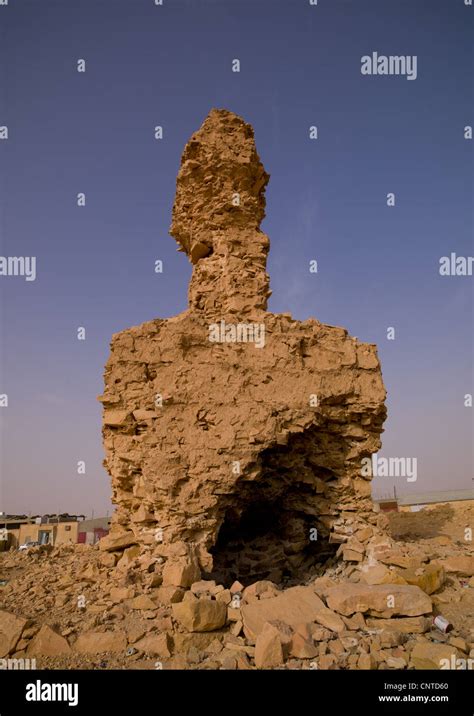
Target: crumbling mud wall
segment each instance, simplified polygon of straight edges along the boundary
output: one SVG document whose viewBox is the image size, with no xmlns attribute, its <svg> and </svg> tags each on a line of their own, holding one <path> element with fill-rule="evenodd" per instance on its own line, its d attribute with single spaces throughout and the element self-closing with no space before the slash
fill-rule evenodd
<svg viewBox="0 0 474 716">
<path fill-rule="evenodd" d="M 213 110 L 185 147 L 178 177 L 171 232 L 193 265 L 188 310 L 170 320 L 157 319 L 114 335 L 105 372 L 103 435 L 106 467 L 112 479 L 115 512 L 112 529 L 104 548 L 136 544 L 170 561 L 185 563 L 220 578 L 300 578 L 346 534 L 345 520 L 356 511 L 360 517 L 370 510 L 370 477 L 361 475 L 361 459 L 378 450 L 385 415 L 385 391 L 375 345 L 358 342 L 342 328 L 325 325 L 314 319 L 298 322 L 289 315 L 266 312 L 270 289 L 265 265 L 270 242 L 259 226 L 265 214 L 264 192 L 268 178 L 256 151 L 252 126 L 227 110 Z"/>
</svg>

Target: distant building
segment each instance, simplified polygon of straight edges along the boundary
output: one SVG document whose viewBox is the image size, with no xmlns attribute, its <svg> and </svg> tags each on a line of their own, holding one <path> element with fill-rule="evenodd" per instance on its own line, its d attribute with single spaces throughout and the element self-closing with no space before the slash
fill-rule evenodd
<svg viewBox="0 0 474 716">
<path fill-rule="evenodd" d="M 376 512 L 398 512 L 398 503 L 396 498 L 388 498 L 386 499 L 382 498 L 377 501 L 374 500 L 374 507 Z"/>
<path fill-rule="evenodd" d="M 394 495 L 385 495 L 377 497 L 372 497 L 375 512 L 404 511 L 417 512 L 426 507 L 437 504 L 444 504 L 468 500 L 474 500 L 474 489 L 466 489 L 464 490 L 453 490 L 416 493 L 399 496 L 394 491 Z"/>
<path fill-rule="evenodd" d="M 77 542 L 87 544 L 94 544 L 97 542 L 109 532 L 110 528 L 110 521 L 108 517 L 104 517 L 81 521 L 80 528 Z"/>
<path fill-rule="evenodd" d="M 37 542 L 42 545 L 50 544 L 52 545 L 84 543 L 93 544 L 109 531 L 109 517 L 85 520 L 84 515 L 71 515 L 65 513 L 61 514 L 49 514 L 32 516 L 22 515 L 10 515 L 0 514 L 0 551 L 17 547 L 28 542 Z"/>
<path fill-rule="evenodd" d="M 425 507 L 436 504 L 457 503 L 455 502 L 474 500 L 474 489 L 464 489 L 462 490 L 436 491 L 430 492 L 410 494 L 399 498 L 398 503 L 401 511 L 409 511 L 416 512 Z"/>
<path fill-rule="evenodd" d="M 393 490 L 393 494 L 389 493 L 385 493 L 384 495 L 379 495 L 378 497 L 372 496 L 373 503 L 375 512 L 398 512 L 398 500 L 395 487 Z"/>
</svg>

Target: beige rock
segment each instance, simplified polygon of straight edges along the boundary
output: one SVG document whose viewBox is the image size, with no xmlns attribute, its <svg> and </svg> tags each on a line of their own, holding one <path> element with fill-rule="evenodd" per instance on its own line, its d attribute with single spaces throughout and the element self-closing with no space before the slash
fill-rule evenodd
<svg viewBox="0 0 474 716">
<path fill-rule="evenodd" d="M 118 604 L 124 602 L 125 600 L 133 598 L 134 592 L 133 587 L 112 587 L 110 591 L 110 599 L 114 604 Z"/>
<path fill-rule="evenodd" d="M 242 596 L 246 601 L 250 601 L 254 598 L 262 597 L 262 595 L 272 596 L 277 596 L 280 590 L 278 588 L 275 584 L 267 580 L 262 580 L 254 583 L 244 589 Z"/>
<path fill-rule="evenodd" d="M 327 576 L 322 576 L 314 580 L 311 585 L 314 590 L 319 597 L 325 599 L 329 590 L 338 585 L 334 580 Z"/>
<path fill-rule="evenodd" d="M 352 536 L 346 543 L 342 544 L 337 553 L 342 555 L 343 560 L 348 561 L 355 561 L 359 562 L 363 560 L 363 558 L 365 551 L 365 547 L 359 540 Z"/>
<path fill-rule="evenodd" d="M 147 628 L 141 623 L 132 622 L 132 623 L 127 625 L 126 631 L 127 637 L 128 642 L 132 644 L 136 642 L 140 639 L 146 634 Z"/>
<path fill-rule="evenodd" d="M 359 657 L 357 667 L 360 670 L 373 670 L 377 668 L 377 663 L 372 654 L 364 652 L 362 652 Z"/>
<path fill-rule="evenodd" d="M 176 654 L 188 652 L 190 648 L 195 648 L 200 652 L 201 652 L 208 648 L 211 643 L 216 639 L 216 632 L 187 632 L 183 633 L 175 632 L 173 635 L 174 651 Z"/>
<path fill-rule="evenodd" d="M 404 669 L 406 666 L 406 660 L 401 657 L 395 657 L 391 656 L 386 659 L 387 666 L 393 669 Z"/>
<path fill-rule="evenodd" d="M 405 616 L 416 616 L 431 612 L 432 608 L 431 600 L 419 587 L 408 585 L 367 585 L 346 583 L 330 590 L 327 599 L 328 606 L 335 611 L 347 617 L 356 612 L 363 612 L 378 613 L 382 616 L 400 615 Z"/>
<path fill-rule="evenodd" d="M 243 622 L 240 620 L 237 621 L 232 623 L 230 627 L 230 633 L 235 636 L 239 636 L 242 631 L 243 627 Z"/>
<path fill-rule="evenodd" d="M 29 643 L 27 650 L 27 656 L 58 656 L 71 653 L 71 648 L 67 640 L 47 625 L 43 625 L 37 634 Z"/>
<path fill-rule="evenodd" d="M 467 653 L 469 652 L 469 648 L 467 643 L 466 642 L 463 638 L 459 637 L 452 636 L 449 640 L 449 644 L 453 646 L 463 652 Z"/>
<path fill-rule="evenodd" d="M 365 630 L 366 626 L 366 621 L 361 613 L 355 613 L 352 617 L 348 618 L 346 617 L 342 617 L 343 622 L 348 630 Z"/>
<path fill-rule="evenodd" d="M 104 551 L 109 551 L 120 550 L 136 543 L 137 539 L 132 531 L 120 531 L 114 532 L 112 531 L 99 541 L 99 548 Z"/>
<path fill-rule="evenodd" d="M 255 648 L 255 665 L 260 669 L 268 669 L 276 667 L 283 663 L 283 651 L 278 630 L 270 624 L 265 622 L 257 638 Z"/>
<path fill-rule="evenodd" d="M 126 410 L 104 410 L 103 421 L 104 425 L 111 427 L 116 427 L 123 426 L 127 421 L 129 414 Z"/>
<path fill-rule="evenodd" d="M 171 655 L 172 642 L 169 635 L 165 633 L 160 634 L 149 634 L 133 644 L 135 648 L 146 653 L 164 658 L 169 658 Z"/>
<path fill-rule="evenodd" d="M 310 639 L 304 637 L 302 634 L 297 633 L 293 635 L 289 648 L 289 652 L 291 656 L 301 659 L 315 658 L 319 652 Z M 258 642 L 258 636 L 257 641 Z"/>
<path fill-rule="evenodd" d="M 104 552 L 106 553 L 100 555 L 99 560 L 100 564 L 108 568 L 112 568 L 115 566 L 117 559 L 117 555 L 112 552 Z"/>
<path fill-rule="evenodd" d="M 73 646 L 73 651 L 81 653 L 121 652 L 125 650 L 127 642 L 125 633 L 121 631 L 107 632 L 87 632 L 80 635 Z"/>
<path fill-rule="evenodd" d="M 136 597 L 131 600 L 129 605 L 131 609 L 138 610 L 153 610 L 157 609 L 157 605 L 154 602 L 149 596 L 143 594 Z"/>
<path fill-rule="evenodd" d="M 294 630 L 291 626 L 281 621 L 277 620 L 273 620 L 268 623 L 278 631 L 281 645 L 282 645 L 283 653 L 285 660 L 288 656 L 290 647 L 294 634 Z M 303 635 L 305 639 L 311 640 L 311 631 L 309 628 L 308 631 L 304 631 Z"/>
<path fill-rule="evenodd" d="M 216 582 L 213 580 L 201 580 L 196 582 L 191 585 L 191 592 L 194 594 L 199 595 L 207 593 L 214 593 L 216 586 Z"/>
<path fill-rule="evenodd" d="M 361 529 L 356 532 L 355 537 L 360 541 L 358 542 L 364 543 L 368 541 L 373 535 L 374 531 L 373 527 L 369 526 L 368 526 Z"/>
<path fill-rule="evenodd" d="M 246 654 L 238 653 L 235 658 L 237 670 L 252 670 L 253 668 L 250 663 L 248 656 Z"/>
<path fill-rule="evenodd" d="M 420 561 L 415 557 L 403 554 L 394 550 L 390 550 L 381 554 L 378 558 L 382 563 L 393 565 L 404 568 L 416 568 L 420 566 Z"/>
<path fill-rule="evenodd" d="M 226 589 L 216 594 L 216 600 L 225 604 L 226 604 L 226 606 L 230 604 L 232 600 L 232 596 L 230 590 Z"/>
<path fill-rule="evenodd" d="M 244 589 L 244 585 L 243 585 L 238 581 L 234 581 L 230 588 L 230 589 L 231 594 L 242 593 Z"/>
<path fill-rule="evenodd" d="M 427 642 L 421 642 L 416 644 L 411 653 L 411 663 L 415 669 L 433 669 L 450 668 L 451 660 L 457 658 L 457 653 L 456 648 L 447 644 L 439 644 Z"/>
<path fill-rule="evenodd" d="M 81 573 L 80 577 L 81 581 L 95 582 L 99 580 L 101 576 L 100 570 L 98 568 L 95 564 L 89 564 Z"/>
<path fill-rule="evenodd" d="M 185 593 L 183 588 L 179 587 L 166 587 L 162 586 L 157 591 L 157 597 L 159 602 L 163 604 L 173 604 L 182 601 L 183 597 Z"/>
<path fill-rule="evenodd" d="M 361 562 L 363 559 L 363 554 L 354 550 L 353 550 L 348 547 L 344 546 L 342 552 L 342 557 L 344 561 Z"/>
<path fill-rule="evenodd" d="M 125 549 L 121 557 L 117 563 L 117 569 L 127 569 L 139 555 L 140 553 L 140 547 L 136 544 Z"/>
<path fill-rule="evenodd" d="M 444 584 L 445 578 L 445 570 L 441 565 L 431 564 L 430 565 L 422 566 L 416 569 L 405 569 L 399 573 L 407 584 L 415 585 L 421 588 L 425 593 L 430 594 L 437 591 Z"/>
<path fill-rule="evenodd" d="M 382 564 L 375 565 L 369 565 L 362 567 L 360 574 L 360 581 L 364 582 L 369 585 L 391 584 L 406 584 L 407 582 L 395 571 Z"/>
<path fill-rule="evenodd" d="M 189 632 L 203 632 L 212 631 L 220 628 L 225 625 L 227 614 L 227 609 L 224 603 L 213 600 L 203 598 L 193 602 L 185 601 L 172 605 L 173 615 Z"/>
<path fill-rule="evenodd" d="M 340 616 L 330 609 L 324 608 L 319 611 L 314 617 L 314 621 L 326 628 L 332 631 L 336 632 L 340 632 L 344 631 L 346 627 L 343 620 Z"/>
<path fill-rule="evenodd" d="M 403 638 L 401 633 L 395 630 L 388 629 L 381 632 L 380 637 L 380 643 L 383 648 L 389 648 L 396 647 L 402 643 Z"/>
<path fill-rule="evenodd" d="M 452 556 L 442 560 L 437 560 L 434 564 L 440 564 L 447 573 L 452 573 L 464 576 L 474 576 L 474 556 L 467 556 Z"/>
<path fill-rule="evenodd" d="M 201 575 L 196 559 L 183 557 L 184 558 L 178 558 L 172 561 L 170 559 L 165 565 L 163 572 L 163 586 L 185 587 L 191 587 L 191 585 L 199 580 Z"/>
<path fill-rule="evenodd" d="M 340 636 L 339 640 L 343 647 L 346 652 L 353 651 L 355 650 L 359 643 L 358 637 L 354 636 Z"/>
<path fill-rule="evenodd" d="M 421 616 L 408 618 L 375 619 L 368 618 L 366 621 L 368 629 L 381 630 L 394 630 L 394 631 L 406 634 L 415 633 L 425 633 L 429 628 L 431 623 L 431 619 Z"/>
<path fill-rule="evenodd" d="M 325 670 L 329 670 L 335 668 L 337 664 L 337 657 L 333 654 L 326 654 L 319 657 L 317 664 L 318 669 Z"/>
<path fill-rule="evenodd" d="M 0 658 L 4 658 L 13 652 L 21 636 L 23 630 L 27 624 L 27 620 L 5 611 L 0 611 Z"/>
<path fill-rule="evenodd" d="M 325 609 L 325 605 L 310 587 L 299 586 L 288 589 L 282 592 L 278 596 L 243 605 L 241 610 L 244 626 L 244 633 L 249 640 L 254 642 L 266 622 L 278 620 L 292 626 L 302 623 L 312 623 L 319 612 Z"/>
<path fill-rule="evenodd" d="M 333 632 L 329 630 L 319 626 L 315 624 L 312 629 L 311 633 L 313 641 L 317 642 L 321 642 L 329 640 L 333 636 Z"/>
<path fill-rule="evenodd" d="M 228 606 L 227 609 L 227 618 L 229 622 L 235 622 L 240 621 L 242 616 L 240 608 L 233 608 L 232 606 Z"/>
</svg>

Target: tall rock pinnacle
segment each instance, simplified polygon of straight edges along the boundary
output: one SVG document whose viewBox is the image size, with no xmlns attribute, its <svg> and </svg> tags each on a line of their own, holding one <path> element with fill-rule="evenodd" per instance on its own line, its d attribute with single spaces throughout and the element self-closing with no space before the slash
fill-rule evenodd
<svg viewBox="0 0 474 716">
<path fill-rule="evenodd" d="M 189 307 L 213 315 L 243 314 L 254 309 L 265 310 L 270 293 L 268 276 L 265 270 L 269 241 L 259 228 L 265 213 L 264 191 L 269 178 L 257 154 L 252 127 L 236 115 L 226 110 L 212 109 L 198 132 L 191 137 L 184 150 L 178 177 L 172 224 L 170 232 L 195 265 L 189 291 Z"/>
<path fill-rule="evenodd" d="M 269 241 L 259 229 L 265 210 L 264 189 L 269 179 L 258 157 L 251 126 L 227 110 L 213 110 L 185 147 L 178 177 L 171 233 L 194 265 L 189 291 L 189 309 L 172 319 L 154 320 L 114 335 L 105 372 L 103 431 L 106 467 L 112 479 L 114 511 L 112 533 L 101 542 L 105 550 L 139 544 L 142 558 L 162 571 L 163 589 L 184 587 L 202 571 L 226 582 L 238 578 L 247 581 L 269 575 L 274 580 L 303 580 L 334 549 L 356 510 L 361 520 L 371 517 L 370 476 L 361 468 L 363 459 L 378 450 L 385 413 L 385 392 L 375 346 L 352 339 L 343 328 L 329 326 L 312 319 L 300 323 L 287 314 L 266 313 L 269 281 L 265 270 Z"/>
</svg>

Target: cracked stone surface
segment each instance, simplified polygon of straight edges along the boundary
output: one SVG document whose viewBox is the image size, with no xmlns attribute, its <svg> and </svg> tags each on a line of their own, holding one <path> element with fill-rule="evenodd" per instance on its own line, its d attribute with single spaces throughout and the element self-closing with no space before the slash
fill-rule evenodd
<svg viewBox="0 0 474 716">
<path fill-rule="evenodd" d="M 182 155 L 170 232 L 193 265 L 188 309 L 174 318 L 152 320 L 114 335 L 105 371 L 105 389 L 103 395 L 103 440 L 116 509 L 109 541 L 152 549 L 164 559 L 196 563 L 204 573 L 227 577 L 271 575 L 274 580 L 305 573 L 336 538 L 347 515 L 370 513 L 370 477 L 361 476 L 361 460 L 378 450 L 386 411 L 384 403 L 386 395 L 375 345 L 358 342 L 343 328 L 322 324 L 316 318 L 298 322 L 289 315 L 266 312 L 270 292 L 266 264 L 270 240 L 259 228 L 265 213 L 264 191 L 269 178 L 257 154 L 252 127 L 230 111 L 213 109 L 187 144 Z"/>
</svg>

